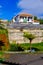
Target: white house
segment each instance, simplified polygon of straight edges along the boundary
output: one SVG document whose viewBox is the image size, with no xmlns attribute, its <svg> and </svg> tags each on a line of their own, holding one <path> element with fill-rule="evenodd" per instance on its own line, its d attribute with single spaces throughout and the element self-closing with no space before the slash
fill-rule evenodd
<svg viewBox="0 0 43 65">
<path fill-rule="evenodd" d="M 34 16 L 30 14 L 25 13 L 21 13 L 23 14 L 20 14 L 14 17 L 12 21 L 15 22 L 26 23 L 38 24 L 40 23 L 38 21 L 34 21 Z"/>
<path fill-rule="evenodd" d="M 20 14 L 16 16 L 13 18 L 13 22 L 22 22 L 20 23 L 25 22 L 23 23 L 28 22 L 32 22 L 32 21 L 34 17 L 30 14 L 29 14 L 24 13 Z"/>
</svg>

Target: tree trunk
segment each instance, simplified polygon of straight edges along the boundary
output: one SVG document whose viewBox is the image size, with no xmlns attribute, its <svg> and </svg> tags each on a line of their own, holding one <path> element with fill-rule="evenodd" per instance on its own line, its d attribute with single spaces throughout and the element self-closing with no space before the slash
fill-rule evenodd
<svg viewBox="0 0 43 65">
<path fill-rule="evenodd" d="M 0 46 L 0 50 L 2 50 L 2 46 Z"/>
<path fill-rule="evenodd" d="M 31 53 L 32 48 L 31 44 L 32 40 L 30 40 L 30 51 Z"/>
</svg>

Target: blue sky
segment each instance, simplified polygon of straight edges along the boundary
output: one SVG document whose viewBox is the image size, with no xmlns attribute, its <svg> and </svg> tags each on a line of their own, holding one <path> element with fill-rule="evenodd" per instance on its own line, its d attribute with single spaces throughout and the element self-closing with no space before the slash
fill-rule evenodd
<svg viewBox="0 0 43 65">
<path fill-rule="evenodd" d="M 43 18 L 43 0 L 0 0 L 0 18 L 2 19 L 6 19 L 11 20 L 13 16 L 17 15 L 18 14 L 23 12 L 31 14 L 37 16 L 39 18 Z"/>
<path fill-rule="evenodd" d="M 0 18 L 5 19 L 10 19 L 8 20 L 12 19 L 12 17 L 16 15 L 20 10 L 21 9 L 17 6 L 17 2 L 18 4 L 19 0 L 0 0 Z"/>
</svg>

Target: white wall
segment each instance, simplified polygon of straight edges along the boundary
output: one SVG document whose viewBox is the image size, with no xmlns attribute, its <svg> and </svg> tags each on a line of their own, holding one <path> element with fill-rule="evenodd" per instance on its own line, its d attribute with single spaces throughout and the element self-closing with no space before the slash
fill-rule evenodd
<svg viewBox="0 0 43 65">
<path fill-rule="evenodd" d="M 23 22 L 23 21 L 22 17 L 20 20 L 19 18 L 19 22 Z"/>
<path fill-rule="evenodd" d="M 14 18 L 13 21 L 14 22 L 16 22 Z"/>
<path fill-rule="evenodd" d="M 39 22 L 32 22 L 32 24 L 39 24 Z"/>
<path fill-rule="evenodd" d="M 20 17 L 19 22 L 24 22 L 24 20 L 25 19 L 21 18 Z M 27 22 L 33 22 L 32 21 L 32 19 L 29 19 L 29 21 L 28 20 L 27 18 Z"/>
</svg>

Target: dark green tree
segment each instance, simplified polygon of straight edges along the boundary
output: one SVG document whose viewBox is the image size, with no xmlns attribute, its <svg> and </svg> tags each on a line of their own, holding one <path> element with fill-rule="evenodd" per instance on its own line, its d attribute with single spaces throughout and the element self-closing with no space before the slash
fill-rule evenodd
<svg viewBox="0 0 43 65">
<path fill-rule="evenodd" d="M 37 20 L 37 16 L 34 16 L 34 20 Z"/>
<path fill-rule="evenodd" d="M 42 23 L 43 25 L 43 19 L 39 19 L 41 25 Z"/>
</svg>

